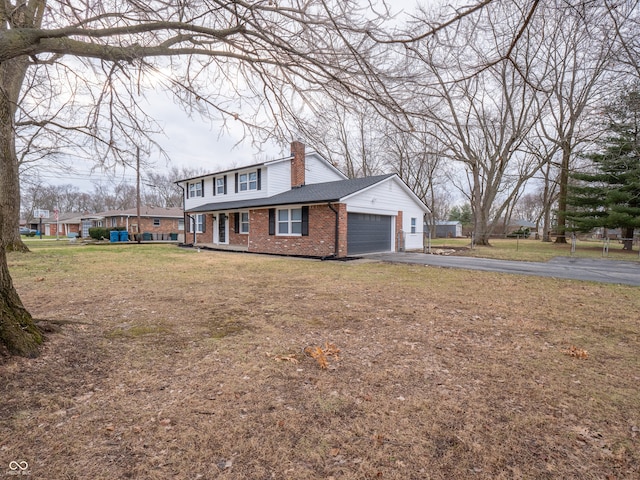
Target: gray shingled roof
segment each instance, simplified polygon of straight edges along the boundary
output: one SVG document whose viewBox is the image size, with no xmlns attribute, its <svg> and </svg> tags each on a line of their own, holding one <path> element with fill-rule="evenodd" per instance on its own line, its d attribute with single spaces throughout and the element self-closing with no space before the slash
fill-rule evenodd
<svg viewBox="0 0 640 480">
<path fill-rule="evenodd" d="M 242 209 L 283 205 L 304 204 L 328 202 L 334 202 L 380 182 L 396 174 L 383 175 L 305 185 L 270 197 L 262 198 L 205 204 L 188 210 L 192 213 Z"/>
</svg>

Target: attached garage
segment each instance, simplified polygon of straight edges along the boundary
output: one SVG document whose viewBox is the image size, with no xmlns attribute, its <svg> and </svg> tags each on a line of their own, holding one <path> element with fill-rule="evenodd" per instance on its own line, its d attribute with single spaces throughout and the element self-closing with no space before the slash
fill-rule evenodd
<svg viewBox="0 0 640 480">
<path fill-rule="evenodd" d="M 376 252 L 390 251 L 392 246 L 392 216 L 356 213 L 348 213 L 347 240 L 347 247 L 348 255 L 353 255 Z"/>
</svg>

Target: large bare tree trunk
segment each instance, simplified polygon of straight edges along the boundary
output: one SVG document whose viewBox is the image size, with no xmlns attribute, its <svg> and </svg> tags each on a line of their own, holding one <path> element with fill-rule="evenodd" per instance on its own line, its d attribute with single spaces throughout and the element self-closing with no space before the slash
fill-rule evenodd
<svg viewBox="0 0 640 480">
<path fill-rule="evenodd" d="M 22 56 L 0 63 L 0 191 L 0 203 L 2 207 L 2 234 L 0 238 L 0 242 L 7 251 L 29 251 L 19 235 L 20 202 L 20 187 L 18 165 L 18 161 L 16 153 L 14 128 L 15 116 L 21 87 L 27 67 L 27 62 Z"/>
<path fill-rule="evenodd" d="M 0 228 L 0 345 L 4 345 L 11 354 L 33 357 L 38 354 L 38 347 L 42 342 L 43 338 L 41 333 L 35 325 L 31 316 L 24 307 L 13 284 L 8 268 L 5 245 L 10 244 L 14 249 L 23 241 L 15 242 L 14 233 L 18 236 L 19 198 L 18 166 L 16 157 L 14 127 L 15 101 L 11 96 L 9 79 L 15 78 L 15 74 L 9 71 L 9 66 L 2 64 L 0 68 Z"/>
<path fill-rule="evenodd" d="M 15 289 L 8 269 L 5 249 L 0 245 L 0 345 L 4 345 L 11 354 L 29 357 L 36 357 L 39 353 L 39 346 L 43 340 L 43 336 L 35 324 L 32 317 L 23 305 Z"/>
</svg>

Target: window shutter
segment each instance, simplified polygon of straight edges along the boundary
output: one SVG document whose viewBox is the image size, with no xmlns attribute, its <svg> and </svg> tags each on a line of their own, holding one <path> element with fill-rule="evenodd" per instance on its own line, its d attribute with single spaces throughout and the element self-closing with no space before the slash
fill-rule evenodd
<svg viewBox="0 0 640 480">
<path fill-rule="evenodd" d="M 238 212 L 237 211 L 234 215 L 234 229 L 235 233 L 239 233 L 240 229 L 240 213 Z"/>
<path fill-rule="evenodd" d="M 213 196 L 216 196 L 217 184 L 217 182 L 216 177 L 213 177 Z"/>
<path fill-rule="evenodd" d="M 227 193 L 227 175 L 224 175 L 223 180 L 224 186 L 223 188 L 225 196 Z"/>
<path fill-rule="evenodd" d="M 238 193 L 239 175 L 237 172 L 235 175 L 235 193 Z"/>
<path fill-rule="evenodd" d="M 276 217 L 276 212 L 275 208 L 270 208 L 269 211 L 269 235 L 275 235 L 276 225 L 275 219 Z"/>
<path fill-rule="evenodd" d="M 261 190 L 261 168 L 257 169 L 257 190 Z"/>
<path fill-rule="evenodd" d="M 189 199 L 189 184 L 187 181 L 186 186 L 186 190 L 185 188 L 186 194 L 186 198 Z"/>
<path fill-rule="evenodd" d="M 205 194 L 204 191 L 205 193 L 204 187 L 205 189 L 204 184 L 204 179 L 202 179 L 201 182 L 201 194 L 203 198 Z"/>
<path fill-rule="evenodd" d="M 206 215 L 204 214 L 202 214 L 202 233 L 205 233 L 206 231 Z"/>
<path fill-rule="evenodd" d="M 308 236 L 309 234 L 309 206 L 303 206 L 302 209 L 302 215 L 301 232 L 302 236 Z"/>
</svg>

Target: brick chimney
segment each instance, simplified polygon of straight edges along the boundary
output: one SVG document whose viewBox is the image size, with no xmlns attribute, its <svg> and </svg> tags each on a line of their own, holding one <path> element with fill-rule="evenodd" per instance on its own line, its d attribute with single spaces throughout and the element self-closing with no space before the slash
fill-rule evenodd
<svg viewBox="0 0 640 480">
<path fill-rule="evenodd" d="M 291 188 L 299 187 L 305 185 L 305 145 L 302 143 L 294 140 L 291 144 L 291 154 L 293 158 L 291 160 Z"/>
</svg>

